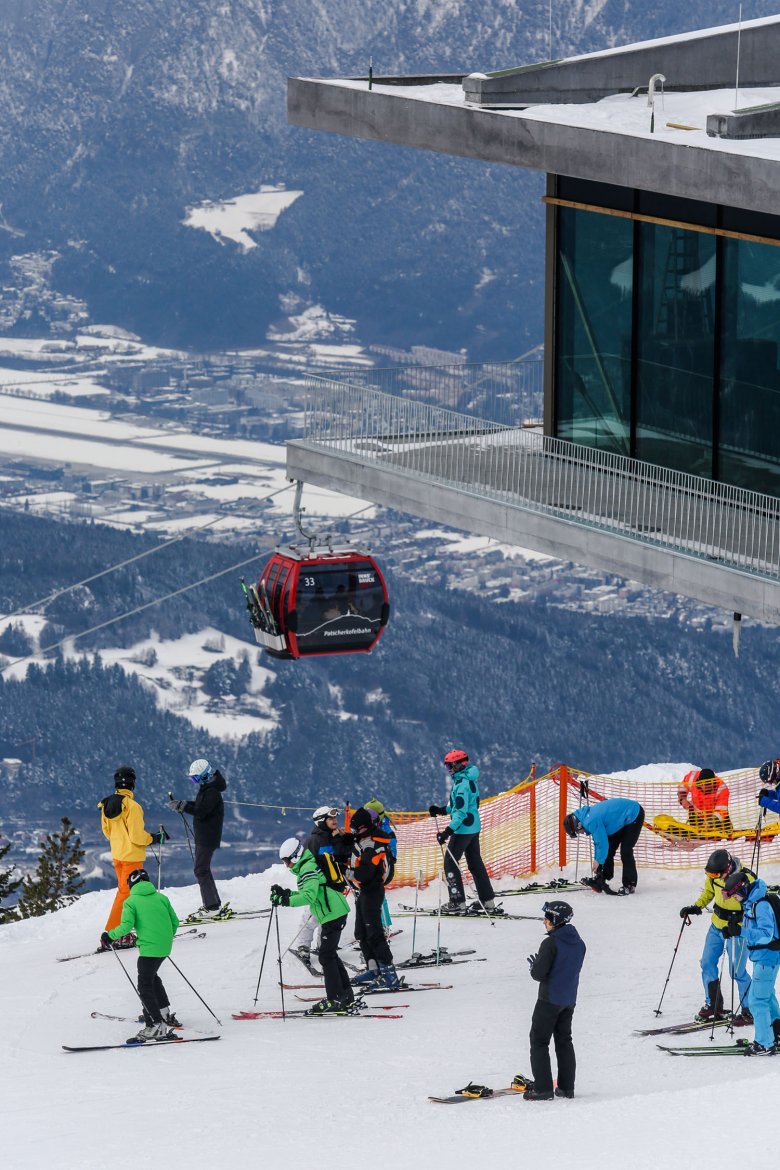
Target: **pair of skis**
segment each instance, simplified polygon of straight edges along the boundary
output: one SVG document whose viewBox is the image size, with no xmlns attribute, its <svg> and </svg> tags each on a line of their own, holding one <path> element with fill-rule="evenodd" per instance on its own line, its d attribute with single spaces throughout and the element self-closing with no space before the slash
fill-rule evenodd
<svg viewBox="0 0 780 1170">
<path fill-rule="evenodd" d="M 731 1045 L 719 1045 L 678 1047 L 666 1046 L 658 1044 L 656 1047 L 674 1056 L 696 1057 L 719 1056 L 750 1056 L 755 1055 L 749 1051 L 747 1040 L 742 1039 Z M 775 1055 L 774 1051 L 769 1051 L 766 1055 Z"/>
<path fill-rule="evenodd" d="M 673 1025 L 635 1030 L 634 1035 L 645 1037 L 652 1037 L 664 1035 L 681 1035 L 703 1031 L 713 1028 L 725 1027 L 733 1024 L 733 1017 L 729 1015 L 715 1020 L 695 1020 Z"/>
<path fill-rule="evenodd" d="M 461 913 L 442 913 L 441 918 L 450 921 L 460 921 L 465 920 L 469 921 L 482 920 L 493 922 L 504 920 L 517 920 L 542 921 L 542 915 L 526 915 L 510 914 L 503 911 L 487 913 L 479 907 L 475 909 L 468 909 Z M 414 906 L 399 904 L 399 910 L 395 912 L 397 917 L 407 917 L 415 915 Z M 435 918 L 439 917 L 439 910 L 435 908 L 418 909 L 415 914 L 419 917 L 430 917 Z"/>
<path fill-rule="evenodd" d="M 130 1040 L 119 1043 L 75 1046 L 69 1045 L 62 1045 L 63 1049 L 69 1052 L 102 1051 L 126 1048 L 152 1048 L 167 1045 L 208 1041 L 221 1039 L 219 1034 L 203 1033 L 194 1030 L 194 1035 L 177 1035 L 168 1039 L 156 1041 L 136 1041 Z M 91 1018 L 127 1023 L 138 1023 L 138 1017 L 127 1017 L 92 1011 Z"/>
<path fill-rule="evenodd" d="M 283 1013 L 281 1010 L 265 1011 L 241 1011 L 237 1013 L 232 1013 L 232 1019 L 240 1021 L 266 1019 L 323 1019 L 327 1018 L 346 1019 L 379 1019 L 388 1020 L 405 1018 L 399 1013 L 391 1013 L 388 1007 L 376 1011 L 372 1011 L 312 1013 L 311 1009 L 298 1009 L 288 1010 Z"/>
</svg>

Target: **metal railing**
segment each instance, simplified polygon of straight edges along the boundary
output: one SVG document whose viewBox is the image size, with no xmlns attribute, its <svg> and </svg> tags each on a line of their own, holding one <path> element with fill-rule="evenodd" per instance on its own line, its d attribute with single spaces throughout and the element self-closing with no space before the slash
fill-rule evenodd
<svg viewBox="0 0 780 1170">
<path fill-rule="evenodd" d="M 541 420 L 543 408 L 543 386 L 544 366 L 541 349 L 536 357 L 509 362 L 470 364 L 465 361 L 446 365 L 410 365 L 381 368 L 359 368 L 331 372 L 330 377 L 334 381 L 375 390 L 421 404 L 439 406 L 459 413 L 508 426 L 519 426 L 530 420 Z"/>
<path fill-rule="evenodd" d="M 773 580 L 780 580 L 780 499 L 564 441 L 518 426 L 511 426 L 340 380 L 308 376 L 303 443 L 327 448 L 363 463 L 374 463 L 506 504 L 553 516 Z"/>
</svg>

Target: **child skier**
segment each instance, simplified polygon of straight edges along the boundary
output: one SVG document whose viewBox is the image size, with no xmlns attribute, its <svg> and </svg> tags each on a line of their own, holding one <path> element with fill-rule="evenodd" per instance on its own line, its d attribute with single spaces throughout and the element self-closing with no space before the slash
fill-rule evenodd
<svg viewBox="0 0 780 1170">
<path fill-rule="evenodd" d="M 749 997 L 750 1006 L 754 1019 L 754 1040 L 745 1047 L 745 1054 L 751 1056 L 776 1054 L 780 1038 L 780 1009 L 775 991 L 775 984 L 780 964 L 780 931 L 776 909 L 780 910 L 780 902 L 774 894 L 770 895 L 764 882 L 743 871 L 737 871 L 727 879 L 724 889 L 725 896 L 740 902 L 743 907 L 742 924 L 735 920 L 730 921 L 725 931 L 732 938 L 743 936 L 753 968 Z"/>
<path fill-rule="evenodd" d="M 390 839 L 376 824 L 376 815 L 361 807 L 351 817 L 350 830 L 353 835 L 355 859 L 351 868 L 351 877 L 357 888 L 355 934 L 366 962 L 366 971 L 352 980 L 356 985 L 378 982 L 389 990 L 397 990 L 400 984 L 382 921 L 385 881 L 389 868 L 388 853 Z"/>
<path fill-rule="evenodd" d="M 156 890 L 144 868 L 136 868 L 127 878 L 129 893 L 124 904 L 120 924 L 112 930 L 103 932 L 101 941 L 109 948 L 114 940 L 134 930 L 137 934 L 138 960 L 138 992 L 143 1005 L 144 1027 L 127 1043 L 137 1043 L 174 1039 L 175 1033 L 169 1029 L 180 1025 L 170 1009 L 169 999 L 158 973 L 160 966 L 171 953 L 174 935 L 180 923 L 167 897 Z"/>
</svg>

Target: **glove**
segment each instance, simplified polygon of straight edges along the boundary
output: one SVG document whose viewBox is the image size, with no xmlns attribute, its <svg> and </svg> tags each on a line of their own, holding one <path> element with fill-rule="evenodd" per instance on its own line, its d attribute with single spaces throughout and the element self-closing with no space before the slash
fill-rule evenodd
<svg viewBox="0 0 780 1170">
<path fill-rule="evenodd" d="M 101 944 L 105 947 L 112 947 L 112 940 L 108 932 L 104 930 L 100 937 Z"/>
<path fill-rule="evenodd" d="M 760 800 L 769 796 L 775 795 L 774 791 L 770 789 L 766 788 L 760 788 L 757 799 Z"/>
<path fill-rule="evenodd" d="M 723 937 L 727 939 L 741 936 L 741 922 L 737 919 L 731 919 L 723 929 Z"/>
<path fill-rule="evenodd" d="M 441 845 L 445 845 L 450 836 L 452 836 L 452 831 L 450 827 L 448 827 L 436 835 L 437 842 Z"/>
<path fill-rule="evenodd" d="M 170 836 L 161 824 L 159 828 L 153 835 L 153 840 L 162 844 L 166 841 L 170 840 Z"/>
<path fill-rule="evenodd" d="M 680 917 L 684 919 L 684 918 L 692 916 L 700 916 L 702 913 L 702 908 L 696 905 L 684 906 L 680 911 Z"/>
<path fill-rule="evenodd" d="M 185 800 L 171 799 L 168 803 L 168 808 L 172 811 L 179 813 L 185 812 L 187 803 Z"/>
<path fill-rule="evenodd" d="M 429 806 L 429 816 L 433 818 L 439 815 L 446 815 L 446 808 L 434 805 Z"/>
<path fill-rule="evenodd" d="M 537 954 L 532 954 L 527 956 L 527 961 L 530 969 L 532 968 L 537 958 Z"/>
<path fill-rule="evenodd" d="M 272 885 L 270 897 L 272 905 L 280 906 L 289 906 L 290 902 L 291 890 L 283 888 L 278 885 Z"/>
</svg>

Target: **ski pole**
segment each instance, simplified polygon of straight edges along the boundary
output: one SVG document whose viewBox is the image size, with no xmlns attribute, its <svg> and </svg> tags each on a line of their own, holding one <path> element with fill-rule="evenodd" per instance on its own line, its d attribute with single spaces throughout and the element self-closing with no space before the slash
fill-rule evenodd
<svg viewBox="0 0 780 1170">
<path fill-rule="evenodd" d="M 580 778 L 578 811 L 582 806 L 583 798 L 588 805 L 589 789 L 589 780 Z M 576 840 L 575 878 L 576 883 L 578 879 L 579 856 L 580 848 L 580 835 L 578 832 Z"/>
<path fill-rule="evenodd" d="M 691 918 L 687 915 L 683 920 L 677 942 L 675 946 L 672 959 L 658 1006 L 654 1011 L 656 1017 L 662 1014 L 661 1007 L 666 991 L 682 937 L 685 927 L 691 925 Z"/>
<path fill-rule="evenodd" d="M 202 997 L 186 977 L 181 970 L 176 964 L 169 954 L 167 958 L 197 997 L 206 1008 L 219 1025 L 222 1026 L 222 1023 Z"/>
<path fill-rule="evenodd" d="M 415 901 L 414 906 L 413 931 L 412 942 L 412 954 L 415 954 L 415 949 L 416 929 L 417 919 L 418 901 L 419 889 L 421 878 L 421 870 L 417 869 L 416 876 Z"/>
<path fill-rule="evenodd" d="M 158 876 L 157 889 L 160 890 L 161 886 L 161 871 L 164 841 L 166 836 L 166 832 L 162 824 L 159 825 L 159 854 L 157 859 L 158 863 Z"/>
<path fill-rule="evenodd" d="M 754 844 L 751 859 L 750 868 L 758 877 L 758 870 L 760 862 L 761 836 L 762 820 L 766 815 L 766 809 L 761 806 L 756 827 Z"/>
<path fill-rule="evenodd" d="M 185 831 L 185 835 L 189 848 L 191 854 L 191 858 L 194 866 L 194 855 L 192 845 L 190 838 L 190 831 L 188 823 L 183 812 L 178 812 L 182 819 Z M 174 801 L 173 793 L 169 791 L 168 796 L 170 801 Z"/>
<path fill-rule="evenodd" d="M 713 1011 L 709 1040 L 714 1040 L 715 1021 L 719 1008 L 722 1013 L 724 1007 L 721 987 L 723 967 L 725 961 L 727 950 L 727 946 L 721 955 L 718 971 L 717 988 L 715 996 L 715 1004 L 711 1004 Z"/>
<path fill-rule="evenodd" d="M 284 1021 L 286 1018 L 284 995 L 284 991 L 282 971 L 282 955 L 281 951 L 280 938 L 278 914 L 272 916 L 276 919 L 277 957 L 279 972 L 279 983 L 281 1000 L 282 1016 Z"/>
<path fill-rule="evenodd" d="M 436 965 L 438 968 L 440 965 L 440 954 L 441 948 L 440 944 L 441 924 L 441 911 L 442 889 L 442 883 L 438 882 L 438 900 L 437 923 Z"/>
<path fill-rule="evenodd" d="M 258 1000 L 260 984 L 262 976 L 268 944 L 270 936 L 271 926 L 275 916 L 276 906 L 274 905 L 271 910 L 271 913 L 268 919 L 268 925 L 258 978 L 254 1001 L 255 1006 Z"/>
</svg>

